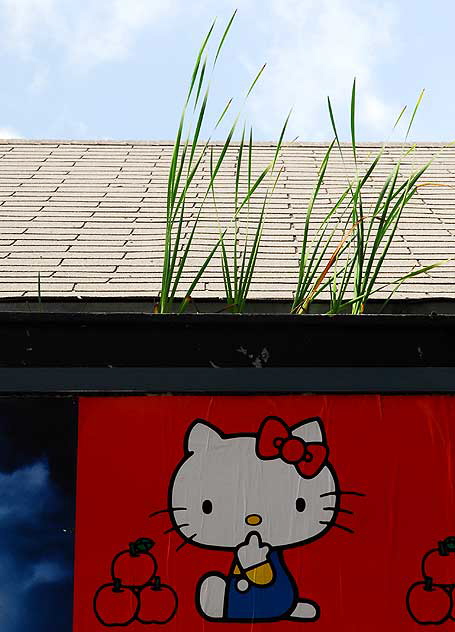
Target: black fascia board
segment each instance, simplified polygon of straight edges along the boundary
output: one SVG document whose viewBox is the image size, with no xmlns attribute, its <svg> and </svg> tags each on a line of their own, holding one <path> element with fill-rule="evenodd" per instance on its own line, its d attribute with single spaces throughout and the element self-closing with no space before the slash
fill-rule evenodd
<svg viewBox="0 0 455 632">
<path fill-rule="evenodd" d="M 455 316 L 449 315 L 364 315 L 360 316 L 191 314 L 179 315 L 94 313 L 27 313 L 0 313 L 0 393 L 9 393 L 178 393 L 330 392 L 455 393 Z"/>
<path fill-rule="evenodd" d="M 322 367 L 339 366 L 402 367 L 455 366 L 455 315 L 428 316 L 414 315 L 385 316 L 371 315 L 354 316 L 286 315 L 219 315 L 90 314 L 25 314 L 0 313 L 0 367 L 198 367 L 202 368 L 265 367 Z"/>
</svg>

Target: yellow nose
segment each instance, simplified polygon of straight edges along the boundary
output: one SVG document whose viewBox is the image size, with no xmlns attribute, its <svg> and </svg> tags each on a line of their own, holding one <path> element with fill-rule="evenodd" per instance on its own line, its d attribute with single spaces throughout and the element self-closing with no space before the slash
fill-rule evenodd
<svg viewBox="0 0 455 632">
<path fill-rule="evenodd" d="M 248 525 L 255 526 L 261 524 L 262 520 L 261 516 L 257 514 L 249 514 L 245 519 L 245 520 Z"/>
</svg>

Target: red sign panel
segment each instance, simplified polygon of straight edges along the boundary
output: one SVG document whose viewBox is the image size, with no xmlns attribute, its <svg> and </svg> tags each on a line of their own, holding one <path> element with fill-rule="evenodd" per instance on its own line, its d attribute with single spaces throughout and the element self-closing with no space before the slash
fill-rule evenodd
<svg viewBox="0 0 455 632">
<path fill-rule="evenodd" d="M 118 625 L 135 632 L 160 624 L 170 631 L 206 630 L 229 624 L 246 630 L 289 629 L 305 621 L 315 632 L 350 631 L 418 630 L 437 623 L 442 630 L 454 630 L 455 537 L 455 402 L 452 396 L 342 396 L 168 396 L 81 398 L 79 404 L 79 419 L 74 628 L 75 632 L 99 632 Z"/>
</svg>

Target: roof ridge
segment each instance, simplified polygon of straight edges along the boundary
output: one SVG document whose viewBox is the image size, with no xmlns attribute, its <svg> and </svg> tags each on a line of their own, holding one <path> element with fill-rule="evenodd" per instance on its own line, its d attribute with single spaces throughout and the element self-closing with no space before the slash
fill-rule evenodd
<svg viewBox="0 0 455 632">
<path fill-rule="evenodd" d="M 69 145 L 120 146 L 173 146 L 174 140 L 96 140 L 92 139 L 86 140 L 82 139 L 78 140 L 74 139 L 13 139 L 0 139 L 0 145 Z M 403 146 L 436 147 L 441 147 L 448 146 L 452 141 L 424 141 L 406 142 L 394 141 L 386 143 L 387 147 Z M 289 147 L 300 147 L 304 146 L 315 147 L 324 147 L 330 144 L 331 140 L 325 141 L 298 141 L 284 142 L 282 146 Z M 360 141 L 355 144 L 359 147 L 379 147 L 384 145 L 386 141 Z M 276 146 L 277 141 L 270 140 L 266 141 L 255 141 L 253 145 L 260 146 Z M 211 141 L 210 145 L 224 145 L 224 141 Z M 351 142 L 341 142 L 341 146 L 351 146 Z M 232 145 L 238 145 L 240 141 L 233 141 Z M 200 145 L 205 144 L 202 140 Z"/>
</svg>

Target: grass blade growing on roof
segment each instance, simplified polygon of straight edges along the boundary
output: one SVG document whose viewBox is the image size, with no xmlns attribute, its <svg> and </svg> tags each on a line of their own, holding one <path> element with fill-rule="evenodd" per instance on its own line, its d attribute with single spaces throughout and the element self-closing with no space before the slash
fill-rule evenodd
<svg viewBox="0 0 455 632">
<path fill-rule="evenodd" d="M 253 132 L 251 127 L 247 146 L 245 142 L 245 128 L 242 135 L 237 154 L 235 177 L 233 226 L 232 262 L 230 262 L 225 241 L 225 234 L 220 234 L 221 244 L 221 260 L 227 307 L 231 312 L 244 313 L 251 284 L 253 280 L 263 234 L 267 206 L 275 190 L 283 171 L 281 167 L 276 173 L 276 167 L 291 113 L 289 113 L 284 123 L 271 161 L 255 180 L 252 176 L 254 151 L 253 144 Z M 269 182 L 262 196 L 261 209 L 259 217 L 255 219 L 254 231 L 250 243 L 250 225 L 252 221 L 250 213 L 250 204 L 253 196 L 267 175 Z M 247 184 L 245 193 L 242 198 L 240 192 L 240 184 L 243 172 L 242 167 L 245 163 L 244 156 L 246 152 L 246 180 Z M 242 210 L 246 207 L 246 233 L 241 239 L 239 223 L 243 216 Z"/>
<path fill-rule="evenodd" d="M 404 150 L 403 154 L 387 176 L 371 209 L 365 211 L 362 196 L 363 191 L 377 171 L 385 150 L 383 146 L 361 176 L 356 140 L 355 120 L 356 104 L 356 83 L 354 79 L 351 95 L 350 120 L 351 145 L 354 161 L 355 173 L 353 178 L 346 173 L 347 186 L 342 194 L 328 210 L 316 228 L 315 238 L 310 243 L 309 236 L 314 207 L 327 171 L 329 158 L 335 142 L 337 146 L 346 172 L 346 166 L 330 100 L 328 99 L 329 116 L 335 136 L 322 161 L 306 214 L 300 254 L 299 269 L 292 311 L 296 313 L 306 313 L 310 308 L 312 301 L 324 291 L 330 292 L 330 313 L 349 310 L 355 314 L 362 314 L 369 297 L 378 291 L 377 284 L 383 265 L 387 258 L 395 238 L 400 219 L 406 206 L 415 194 L 421 178 L 436 157 L 416 169 L 403 179 L 401 175 L 402 160 L 413 153 L 415 146 Z M 407 280 L 430 270 L 433 266 L 426 266 L 405 274 L 390 283 L 401 284 Z M 344 226 L 343 236 L 334 250 L 335 229 L 328 231 L 329 220 L 335 220 L 335 225 Z M 412 113 L 406 134 L 407 138 L 423 96 L 422 90 Z M 403 107 L 395 123 L 394 129 L 407 109 Z"/>
<path fill-rule="evenodd" d="M 165 240 L 160 294 L 156 312 L 165 313 L 173 310 L 177 295 L 181 293 L 180 287 L 196 235 L 203 208 L 226 157 L 239 121 L 240 112 L 235 118 L 229 130 L 221 151 L 201 197 L 195 201 L 197 205 L 189 207 L 190 189 L 197 174 L 200 173 L 208 154 L 211 136 L 204 142 L 200 141 L 201 134 L 206 124 L 211 78 L 207 75 L 208 59 L 208 47 L 213 35 L 215 22 L 210 28 L 198 52 L 192 73 L 189 87 L 184 104 L 172 153 L 168 177 Z M 205 271 L 219 246 L 219 242 L 207 254 L 184 294 L 178 310 L 183 311 L 188 303 L 188 297 L 194 289 Z M 234 11 L 218 43 L 211 70 L 212 76 L 236 13 Z M 230 110 L 232 99 L 229 99 L 213 129 L 216 130 Z M 247 98 L 263 71 L 262 67 L 251 84 L 246 94 Z M 245 198 L 240 206 L 244 205 L 249 198 Z M 191 205 L 195 204 L 192 198 Z M 260 181 L 254 185 L 259 186 Z"/>
</svg>

